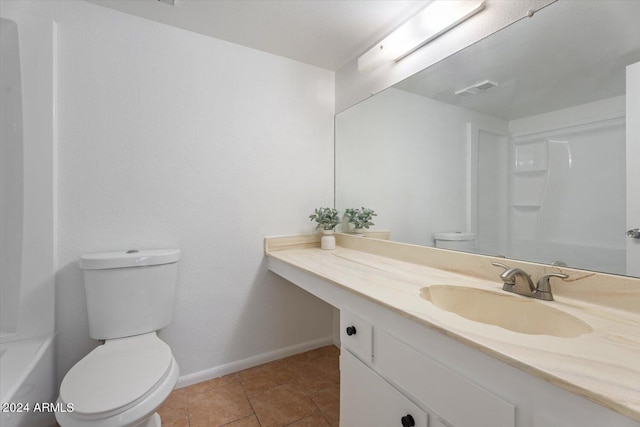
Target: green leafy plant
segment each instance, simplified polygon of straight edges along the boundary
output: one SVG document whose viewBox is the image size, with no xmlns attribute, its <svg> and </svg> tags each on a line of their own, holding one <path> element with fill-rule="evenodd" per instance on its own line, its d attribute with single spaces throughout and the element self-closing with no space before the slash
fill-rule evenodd
<svg viewBox="0 0 640 427">
<path fill-rule="evenodd" d="M 367 230 L 370 226 L 375 225 L 371 220 L 373 216 L 378 216 L 372 209 L 362 207 L 361 209 L 355 208 L 350 208 L 345 210 L 345 216 L 349 223 L 353 224 L 355 229 L 361 229 L 366 228 Z"/>
<path fill-rule="evenodd" d="M 316 229 L 333 230 L 339 222 L 339 218 L 338 211 L 333 208 L 324 207 L 322 208 L 315 208 L 314 213 L 309 216 L 311 222 L 315 220 L 318 224 Z"/>
</svg>

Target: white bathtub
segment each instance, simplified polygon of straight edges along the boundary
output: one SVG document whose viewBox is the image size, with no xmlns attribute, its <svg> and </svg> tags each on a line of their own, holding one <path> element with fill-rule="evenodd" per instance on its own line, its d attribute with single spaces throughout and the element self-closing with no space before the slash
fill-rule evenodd
<svg viewBox="0 0 640 427">
<path fill-rule="evenodd" d="M 41 427 L 55 424 L 55 414 L 48 412 L 34 412 L 35 404 L 54 403 L 56 398 L 54 379 L 51 374 L 54 368 L 53 343 L 53 336 L 43 338 L 24 340 L 0 344 L 0 401 L 2 405 L 0 409 L 0 426 L 5 427 Z M 24 411 L 28 403 L 29 412 Z M 23 408 L 23 412 L 17 411 Z"/>
</svg>

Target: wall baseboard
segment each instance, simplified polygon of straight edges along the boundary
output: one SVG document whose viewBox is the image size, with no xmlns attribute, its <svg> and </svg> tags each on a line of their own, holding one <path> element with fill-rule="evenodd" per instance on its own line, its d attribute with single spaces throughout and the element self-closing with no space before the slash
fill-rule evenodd
<svg viewBox="0 0 640 427">
<path fill-rule="evenodd" d="M 228 363 L 204 370 L 179 377 L 175 388 L 178 389 L 236 372 L 276 360 L 293 355 L 325 346 L 334 344 L 334 339 L 332 335 L 318 339 L 309 341 L 284 348 L 260 354 L 244 359 Z"/>
</svg>

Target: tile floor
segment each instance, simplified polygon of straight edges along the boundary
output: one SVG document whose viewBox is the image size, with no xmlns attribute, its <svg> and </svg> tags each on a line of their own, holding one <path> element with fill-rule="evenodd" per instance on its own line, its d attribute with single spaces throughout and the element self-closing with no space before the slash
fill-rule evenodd
<svg viewBox="0 0 640 427">
<path fill-rule="evenodd" d="M 328 346 L 265 364 L 239 372 L 173 391 L 158 411 L 162 419 L 162 427 L 211 427 L 218 426 L 241 427 L 311 427 L 338 426 L 339 418 L 339 349 L 334 346 Z"/>
</svg>

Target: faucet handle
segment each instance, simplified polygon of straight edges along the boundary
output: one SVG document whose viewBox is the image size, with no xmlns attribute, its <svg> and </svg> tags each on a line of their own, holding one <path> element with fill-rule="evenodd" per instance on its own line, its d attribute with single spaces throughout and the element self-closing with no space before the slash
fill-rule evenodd
<svg viewBox="0 0 640 427">
<path fill-rule="evenodd" d="M 555 277 L 565 279 L 569 277 L 568 275 L 561 273 L 552 273 L 541 276 L 539 280 L 537 285 L 536 292 L 548 293 L 548 300 L 554 300 L 551 292 L 550 278 Z"/>
<path fill-rule="evenodd" d="M 509 278 L 505 277 L 505 273 L 511 270 L 512 269 L 508 266 L 504 264 L 497 262 L 490 263 L 494 266 L 500 267 L 505 269 L 505 271 L 500 275 L 500 279 L 503 280 L 503 290 L 507 291 L 512 292 L 515 285 L 515 278 Z"/>
<path fill-rule="evenodd" d="M 500 267 L 505 269 L 505 271 L 509 270 L 510 268 L 510 267 L 504 264 L 497 262 L 492 262 L 491 264 L 494 266 Z"/>
</svg>

